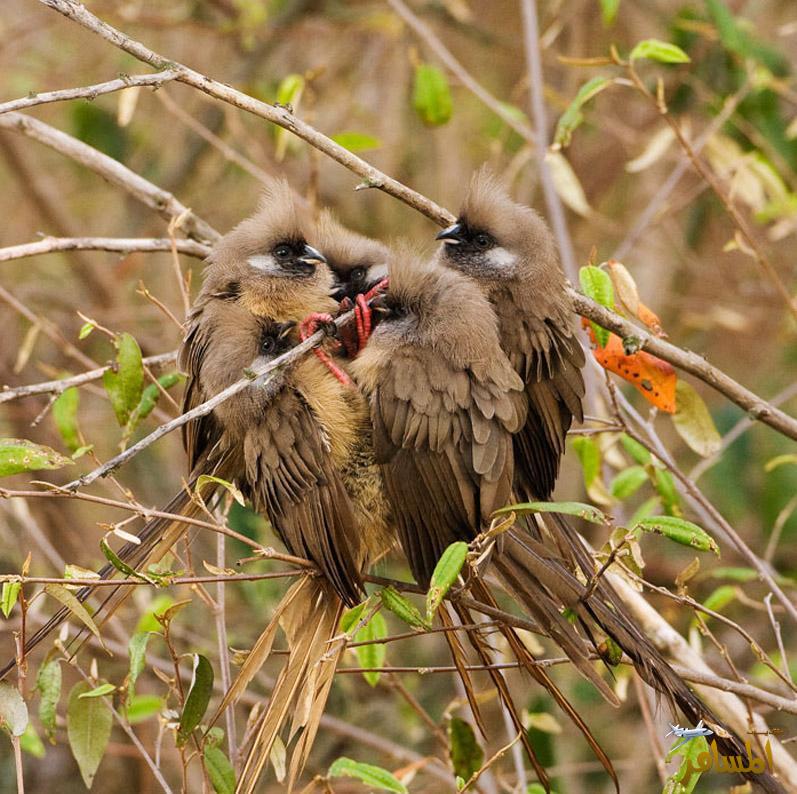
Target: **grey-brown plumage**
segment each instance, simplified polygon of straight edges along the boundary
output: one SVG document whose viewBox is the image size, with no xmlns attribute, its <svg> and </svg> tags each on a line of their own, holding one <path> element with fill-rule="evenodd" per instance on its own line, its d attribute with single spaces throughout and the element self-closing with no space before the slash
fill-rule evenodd
<svg viewBox="0 0 797 794">
<path fill-rule="evenodd" d="M 338 301 L 348 298 L 353 301 L 357 294 L 365 293 L 376 285 L 387 276 L 387 266 L 391 256 L 389 247 L 377 240 L 372 239 L 351 230 L 342 225 L 329 210 L 323 210 L 319 218 L 314 233 L 314 240 L 324 255 L 335 279 L 333 294 Z"/>
<path fill-rule="evenodd" d="M 515 461 L 514 437 L 525 428 L 530 399 L 526 383 L 501 349 L 498 322 L 485 292 L 471 279 L 437 263 L 421 263 L 406 257 L 391 262 L 389 287 L 379 307 L 386 315 L 351 369 L 370 402 L 376 459 L 381 465 L 403 548 L 417 581 L 427 587 L 435 564 L 445 547 L 456 540 L 471 541 L 488 526 L 492 511 L 514 501 Z M 626 615 L 622 602 L 602 579 L 588 599 L 585 580 L 577 574 L 568 558 L 517 526 L 502 534 L 490 560 L 502 584 L 610 702 L 618 700 L 590 662 L 594 627 L 610 635 L 631 658 L 643 678 L 683 710 L 693 724 L 701 719 L 718 722 Z M 548 689 L 590 740 L 588 729 L 555 688 Z M 479 577 L 470 586 L 475 595 L 488 603 L 491 597 Z M 577 616 L 586 638 L 563 616 L 565 608 Z M 724 746 L 736 754 L 742 744 L 732 736 Z M 769 778 L 767 791 L 781 791 L 778 782 Z M 482 654 L 477 638 L 471 643 Z M 526 666 L 534 676 L 534 665 Z"/>
<path fill-rule="evenodd" d="M 516 489 L 521 496 L 533 499 L 549 499 L 552 493 L 565 447 L 566 435 L 574 417 L 581 421 L 584 386 L 581 370 L 584 364 L 584 353 L 572 329 L 572 306 L 550 229 L 535 211 L 513 201 L 506 191 L 488 171 L 482 169 L 473 179 L 456 224 L 437 235 L 444 243 L 438 254 L 440 263 L 465 274 L 476 282 L 491 302 L 498 320 L 501 345 L 516 371 L 524 381 L 529 403 L 526 425 L 515 437 L 516 463 Z"/>
</svg>

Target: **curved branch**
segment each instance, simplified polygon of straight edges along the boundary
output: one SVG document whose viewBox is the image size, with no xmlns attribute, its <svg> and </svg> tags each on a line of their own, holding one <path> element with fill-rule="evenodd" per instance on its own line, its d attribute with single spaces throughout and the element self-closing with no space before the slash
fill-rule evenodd
<svg viewBox="0 0 797 794">
<path fill-rule="evenodd" d="M 148 86 L 156 88 L 176 78 L 178 74 L 170 69 L 156 74 L 129 76 L 122 76 L 117 79 L 94 85 L 33 94 L 27 97 L 0 103 L 0 114 L 55 102 L 82 98 L 93 100 L 98 96 L 137 86 Z"/>
<path fill-rule="evenodd" d="M 181 227 L 188 236 L 203 242 L 213 242 L 220 237 L 219 233 L 171 194 L 145 179 L 116 160 L 71 136 L 37 119 L 15 112 L 10 112 L 0 116 L 0 128 L 26 135 L 91 169 L 111 183 L 125 190 L 169 221 L 181 217 Z"/>
<path fill-rule="evenodd" d="M 789 438 L 797 440 L 797 420 L 775 407 L 708 363 L 703 357 L 693 352 L 681 349 L 601 306 L 577 291 L 570 289 L 576 312 L 624 338 L 635 338 L 643 349 L 700 379 L 746 411 L 754 418 L 768 425 Z"/>
<path fill-rule="evenodd" d="M 0 262 L 9 261 L 49 253 L 79 250 L 97 250 L 121 253 L 171 251 L 173 247 L 172 240 L 167 238 L 112 238 L 92 237 L 68 238 L 46 237 L 39 241 L 4 248 L 0 248 Z M 208 246 L 194 240 L 184 239 L 174 239 L 174 247 L 180 253 L 203 260 L 211 250 Z"/>
</svg>

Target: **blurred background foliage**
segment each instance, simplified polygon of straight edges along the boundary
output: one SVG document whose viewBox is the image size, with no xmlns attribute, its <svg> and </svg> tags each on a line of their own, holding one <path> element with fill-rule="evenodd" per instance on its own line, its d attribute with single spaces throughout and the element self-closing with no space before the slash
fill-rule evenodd
<svg viewBox="0 0 797 794">
<path fill-rule="evenodd" d="M 454 210 L 474 169 L 486 161 L 510 183 L 517 198 L 543 210 L 534 149 L 460 84 L 384 3 L 311 0 L 95 0 L 90 10 L 154 49 L 267 102 L 290 103 L 298 115 L 389 174 Z M 640 235 L 629 236 L 642 211 L 684 156 L 654 108 L 628 87 L 613 85 L 583 106 L 584 120 L 564 152 L 573 179 L 560 187 L 579 265 L 619 255 L 674 343 L 696 351 L 766 398 L 794 384 L 797 355 L 794 326 L 772 286 L 734 240 L 733 222 L 704 182 L 688 168 L 667 203 Z M 785 283 L 794 287 L 797 226 L 797 16 L 793 0 L 620 0 L 544 0 L 540 5 L 545 95 L 553 125 L 588 78 L 623 74 L 616 66 L 572 61 L 606 56 L 612 44 L 624 56 L 643 38 L 670 40 L 690 55 L 691 65 L 639 65 L 646 83 L 661 75 L 670 110 L 694 141 L 733 96 L 739 106 L 704 149 L 706 160 L 747 216 Z M 259 191 L 258 173 L 287 174 L 295 188 L 318 206 L 332 206 L 348 226 L 385 240 L 409 238 L 430 251 L 435 228 L 417 213 L 376 190 L 353 191 L 357 178 L 285 132 L 187 88 L 173 83 L 154 93 L 146 89 L 36 108 L 33 115 L 96 147 L 172 193 L 223 232 L 254 209 Z M 133 334 L 145 355 L 176 349 L 181 329 L 140 293 L 141 283 L 179 319 L 184 311 L 168 254 L 78 252 L 6 262 L 0 266 L 0 369 L 3 384 L 30 383 L 84 370 L 44 334 L 31 331 L 41 317 L 99 365 L 114 357 L 113 345 L 99 332 L 78 341 L 82 313 L 104 327 Z M 89 171 L 30 140 L 4 132 L 0 134 L 0 246 L 29 242 L 38 236 L 167 236 L 165 222 Z M 795 447 L 769 429 L 757 424 L 732 442 L 700 477 L 707 494 L 753 548 L 763 555 L 774 528 L 781 534 L 770 555 L 779 573 L 797 577 L 796 465 L 764 466 Z M 0 18 L 0 100 L 145 72 L 140 63 L 30 0 L 5 0 Z M 430 0 L 412 6 L 473 76 L 500 100 L 515 119 L 526 121 L 528 84 L 517 3 L 506 0 Z M 120 519 L 106 508 L 61 500 L 0 501 L 0 567 L 17 572 L 29 550 L 34 575 L 61 575 L 64 561 L 92 569 L 101 562 L 99 524 Z M 656 778 L 633 688 L 619 717 L 568 670 L 559 667 L 554 677 L 586 712 L 591 726 L 617 764 L 626 791 L 656 790 Z M 373 692 L 360 675 L 341 675 L 330 700 L 330 712 L 365 731 L 423 754 L 439 751 L 429 730 L 383 678 Z M 567 724 L 530 719 L 531 731 L 562 792 L 609 791 L 609 782 Z M 720 585 L 733 585 L 723 610 L 773 651 L 758 584 L 735 567 L 743 565 L 729 548 L 718 563 L 706 559 L 689 592 L 703 601 Z M 145 505 L 162 505 L 180 484 L 185 462 L 176 433 L 136 457 L 118 476 Z M 599 500 L 623 522 L 656 497 L 669 511 L 687 510 L 643 479 L 616 497 L 607 494 L 616 475 L 636 463 L 615 436 L 590 436 L 601 452 Z M 229 643 L 247 649 L 286 586 L 277 580 L 227 586 Z M 97 383 L 79 391 L 79 438 L 105 460 L 117 451 L 121 433 L 104 391 Z M 148 770 L 116 728 L 93 791 L 156 791 Z M 49 415 L 30 429 L 47 401 L 36 398 L 6 403 L 0 416 L 0 435 L 36 439 L 66 453 L 75 448 Z M 58 719 L 57 743 L 25 768 L 30 790 L 70 792 L 84 789 Z M 316 772 L 342 754 L 396 769 L 404 763 L 348 734 L 324 729 L 314 756 Z M 206 605 L 197 598 L 174 622 L 180 649 L 218 657 Z M 646 579 L 669 586 L 695 554 L 654 537 L 643 541 Z M 438 721 L 457 695 L 449 675 L 408 676 L 402 682 Z M 388 663 L 421 666 L 449 663 L 442 642 L 431 636 L 389 645 Z M 759 683 L 774 683 L 737 634 L 717 629 L 737 663 Z M 117 625 L 120 640 L 166 596 L 141 589 Z M 743 418 L 742 411 L 696 382 L 722 435 Z M 681 468 L 688 472 L 701 461 L 661 416 L 655 424 Z M 558 487 L 558 498 L 583 499 L 579 457 L 571 452 Z M 265 522 L 237 505 L 230 514 L 231 526 L 260 540 L 268 538 Z M 534 715 L 555 713 L 550 704 L 509 675 L 522 704 Z M 134 432 L 135 439 L 175 412 L 163 399 Z M 190 558 L 200 573 L 203 560 L 215 560 L 214 540 L 200 535 Z M 689 631 L 690 614 L 664 599 L 656 605 L 680 630 Z M 102 676 L 118 683 L 126 673 L 126 659 L 99 657 Z M 157 710 L 135 727 L 150 748 L 158 736 Z M 13 758 L 3 742 L 0 790 L 13 789 Z M 420 770 L 410 790 L 440 792 L 441 783 Z M 149 670 L 138 690 L 162 696 L 164 687 Z M 3 657 L 13 654 L 14 613 L 3 632 Z M 184 257 L 195 291 L 201 280 L 201 263 Z M 228 564 L 248 553 L 233 542 L 227 548 Z M 501 763 L 495 776 L 512 783 L 512 763 Z M 51 607 L 38 600 L 30 616 L 35 622 Z M 587 530 L 596 545 L 605 543 L 605 528 Z M 84 456 L 67 473 L 89 470 L 92 460 Z M 627 396 L 642 412 L 650 407 L 631 389 Z M 496 730 L 489 749 L 506 742 L 503 730 Z M 115 499 L 119 492 L 107 482 L 97 489 Z M 407 575 L 396 562 L 384 569 L 394 576 Z M 719 659 L 710 642 L 702 643 L 710 661 Z M 174 600 L 191 597 L 188 589 L 169 593 Z M 235 163 L 218 141 L 244 159 Z M 392 634 L 403 625 L 387 616 Z M 13 298 L 35 315 L 23 316 Z M 492 703 L 491 724 L 502 719 Z"/>
</svg>

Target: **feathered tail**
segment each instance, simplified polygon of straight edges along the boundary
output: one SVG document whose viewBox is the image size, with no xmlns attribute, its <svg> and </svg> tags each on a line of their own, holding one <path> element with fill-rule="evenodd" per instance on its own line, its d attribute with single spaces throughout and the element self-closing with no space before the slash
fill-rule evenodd
<svg viewBox="0 0 797 794">
<path fill-rule="evenodd" d="M 346 648 L 346 637 L 340 634 L 338 627 L 344 607 L 340 599 L 327 582 L 307 575 L 291 587 L 276 609 L 274 617 L 247 659 L 235 683 L 219 708 L 214 719 L 240 694 L 268 656 L 279 623 L 286 634 L 289 650 L 288 659 L 274 686 L 269 704 L 259 723 L 236 788 L 236 794 L 252 794 L 268 760 L 275 741 L 290 720 L 290 727 L 285 740 L 286 745 L 301 731 L 291 756 L 287 774 L 286 791 L 290 792 L 303 769 L 314 741 L 339 662 Z"/>
<path fill-rule="evenodd" d="M 589 661 L 587 644 L 561 614 L 561 606 L 569 608 L 576 614 L 583 628 L 588 632 L 590 624 L 595 625 L 615 642 L 631 660 L 642 679 L 667 699 L 673 709 L 678 706 L 692 725 L 702 720 L 718 725 L 728 736 L 717 736 L 717 744 L 723 754 L 733 756 L 747 754 L 743 742 L 705 706 L 628 616 L 621 599 L 605 579 L 600 579 L 587 599 L 587 586 L 571 573 L 560 558 L 550 553 L 541 543 L 529 536 L 522 537 L 516 532 L 507 532 L 500 552 L 495 555 L 494 563 L 503 583 L 517 601 L 563 649 L 574 661 L 580 672 L 593 682 L 597 678 L 601 681 L 600 691 L 605 695 L 607 687 Z M 593 572 L 593 563 L 586 569 L 588 553 L 575 532 L 562 518 L 556 520 L 561 532 L 558 542 L 579 544 L 570 548 L 572 556 L 583 561 L 582 569 L 588 578 Z M 756 774 L 748 777 L 769 794 L 786 794 L 783 785 L 769 774 Z"/>
</svg>

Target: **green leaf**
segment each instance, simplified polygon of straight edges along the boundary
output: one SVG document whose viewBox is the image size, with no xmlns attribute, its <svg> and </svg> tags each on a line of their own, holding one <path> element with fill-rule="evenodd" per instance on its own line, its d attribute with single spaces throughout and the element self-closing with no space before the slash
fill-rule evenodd
<svg viewBox="0 0 797 794">
<path fill-rule="evenodd" d="M 53 420 L 67 448 L 74 452 L 80 448 L 82 443 L 77 420 L 77 412 L 79 404 L 79 390 L 75 387 L 70 387 L 60 394 L 53 403 L 51 409 Z"/>
<path fill-rule="evenodd" d="M 679 47 L 673 44 L 655 39 L 648 39 L 640 42 L 634 47 L 629 56 L 629 60 L 632 62 L 640 58 L 643 58 L 663 63 L 687 63 L 691 60 L 687 54 Z"/>
<path fill-rule="evenodd" d="M 706 0 L 706 4 L 717 30 L 721 42 L 725 49 L 745 59 L 751 58 L 762 64 L 773 73 L 780 76 L 785 76 L 789 70 L 788 60 L 779 52 L 758 40 L 739 24 L 731 11 L 723 0 Z"/>
<path fill-rule="evenodd" d="M 79 695 L 80 698 L 98 698 L 110 694 L 116 690 L 116 686 L 107 682 Z"/>
<path fill-rule="evenodd" d="M 783 465 L 797 465 L 797 454 L 791 453 L 784 454 L 774 457 L 767 462 L 764 467 L 765 472 L 770 472 L 778 468 Z"/>
<path fill-rule="evenodd" d="M 672 515 L 680 516 L 680 498 L 673 475 L 667 470 L 661 468 L 655 467 L 653 474 L 653 483 L 661 499 L 666 512 Z"/>
<path fill-rule="evenodd" d="M 702 768 L 697 759 L 703 753 L 709 753 L 709 747 L 705 737 L 700 736 L 692 739 L 684 744 L 682 738 L 678 737 L 674 743 L 673 747 L 667 755 L 666 759 L 668 763 L 674 755 L 682 755 L 684 760 L 677 771 L 666 780 L 661 794 L 692 794 L 697 783 L 702 773 Z"/>
<path fill-rule="evenodd" d="M 348 777 L 358 779 L 367 785 L 383 791 L 395 792 L 397 794 L 408 794 L 407 788 L 391 773 L 380 767 L 355 761 L 346 757 L 339 757 L 329 768 L 327 777 Z"/>
<path fill-rule="evenodd" d="M 146 720 L 159 713 L 166 707 L 166 703 L 164 699 L 156 695 L 146 694 L 132 696 L 127 705 L 126 714 L 127 721 L 131 724 L 137 724 Z"/>
<path fill-rule="evenodd" d="M 134 696 L 136 682 L 139 676 L 144 670 L 146 662 L 146 650 L 150 634 L 147 632 L 137 632 L 132 635 L 128 643 L 129 665 L 129 670 L 127 678 L 127 694 L 128 704 Z"/>
<path fill-rule="evenodd" d="M 371 150 L 380 148 L 383 142 L 377 137 L 367 134 L 350 131 L 344 131 L 332 136 L 331 139 L 344 148 L 352 152 L 358 152 Z"/>
<path fill-rule="evenodd" d="M 4 581 L 2 587 L 0 594 L 0 607 L 5 618 L 8 618 L 13 608 L 17 601 L 21 586 L 21 582 Z"/>
<path fill-rule="evenodd" d="M 39 668 L 36 680 L 36 689 L 40 692 L 39 717 L 49 739 L 53 741 L 56 728 L 57 705 L 60 698 L 62 683 L 62 673 L 59 659 L 48 656 Z"/>
<path fill-rule="evenodd" d="M 236 782 L 235 773 L 233 768 L 225 753 L 218 746 L 205 746 L 203 754 L 203 764 L 216 794 L 234 794 Z"/>
<path fill-rule="evenodd" d="M 339 626 L 339 630 L 343 633 L 348 634 L 351 630 L 361 619 L 366 609 L 369 605 L 371 600 L 370 597 L 361 603 L 345 611 L 341 617 Z"/>
<path fill-rule="evenodd" d="M 679 378 L 676 385 L 676 412 L 672 416 L 673 423 L 678 433 L 681 437 L 692 450 L 703 457 L 709 457 L 720 450 L 722 442 L 720 435 L 708 410 L 702 398 L 690 385 Z"/>
<path fill-rule="evenodd" d="M 496 511 L 496 515 L 514 512 L 518 515 L 524 515 L 530 513 L 554 513 L 568 515 L 580 518 L 593 523 L 606 525 L 610 523 L 608 517 L 600 510 L 589 504 L 577 502 L 549 502 L 530 502 L 507 506 Z"/>
<path fill-rule="evenodd" d="M 654 516 L 639 520 L 632 529 L 640 529 L 645 532 L 660 534 L 680 544 L 703 551 L 711 551 L 719 556 L 719 548 L 713 538 L 699 526 L 682 518 L 673 516 Z"/>
<path fill-rule="evenodd" d="M 291 105 L 295 109 L 303 91 L 305 86 L 305 80 L 303 76 L 299 74 L 293 73 L 286 76 L 280 83 L 277 90 L 276 102 L 281 105 Z"/>
<path fill-rule="evenodd" d="M 455 775 L 461 777 L 466 783 L 481 767 L 484 760 L 484 751 L 477 741 L 474 731 L 470 724 L 464 720 L 453 716 L 448 725 L 449 753 Z"/>
<path fill-rule="evenodd" d="M 600 4 L 603 22 L 607 27 L 613 23 L 617 15 L 618 9 L 619 11 L 620 0 L 600 0 Z"/>
<path fill-rule="evenodd" d="M 20 746 L 22 750 L 36 758 L 40 759 L 44 757 L 46 753 L 45 746 L 38 734 L 33 723 L 29 722 L 24 732 L 20 738 Z"/>
<path fill-rule="evenodd" d="M 620 664 L 623 654 L 623 649 L 608 635 L 598 648 L 598 653 L 605 662 L 611 666 L 616 666 Z"/>
<path fill-rule="evenodd" d="M 155 580 L 143 573 L 136 570 L 122 560 L 113 550 L 105 538 L 100 539 L 100 547 L 104 555 L 114 568 L 129 577 L 141 580 L 150 584 L 155 584 Z"/>
<path fill-rule="evenodd" d="M 426 125 L 433 126 L 443 125 L 449 121 L 453 112 L 453 102 L 447 77 L 442 71 L 433 65 L 422 63 L 417 66 L 415 72 L 413 94 L 413 105 L 420 118 Z"/>
<path fill-rule="evenodd" d="M 136 633 L 145 632 L 163 633 L 163 628 L 156 618 L 164 615 L 172 606 L 175 602 L 173 597 L 164 593 L 155 597 L 147 610 L 141 617 L 135 629 Z"/>
<path fill-rule="evenodd" d="M 193 677 L 180 719 L 178 731 L 178 746 L 186 743 L 194 729 L 198 726 L 207 709 L 213 689 L 214 673 L 211 665 L 207 658 L 200 654 L 194 654 L 194 660 Z"/>
<path fill-rule="evenodd" d="M 12 736 L 19 737 L 25 732 L 29 720 L 27 707 L 18 689 L 7 682 L 0 682 L 0 725 L 9 732 Z"/>
<path fill-rule="evenodd" d="M 571 443 L 579 458 L 582 468 L 585 487 L 589 489 L 592 484 L 596 481 L 600 473 L 601 457 L 600 450 L 594 439 L 586 436 L 579 436 L 572 439 Z"/>
<path fill-rule="evenodd" d="M 428 628 L 428 624 L 424 620 L 417 608 L 407 599 L 403 596 L 393 587 L 390 586 L 381 590 L 379 594 L 383 605 L 411 627 L 416 628 Z"/>
<path fill-rule="evenodd" d="M 580 267 L 579 276 L 581 288 L 585 295 L 601 305 L 614 310 L 614 291 L 610 276 L 606 272 L 595 266 Z M 590 321 L 597 343 L 601 347 L 605 347 L 609 340 L 610 332 L 594 322 Z"/>
<path fill-rule="evenodd" d="M 123 438 L 126 442 L 130 437 L 136 428 L 154 409 L 162 393 L 158 385 L 151 383 L 144 388 L 139 403 L 132 411 L 125 427 Z M 167 390 L 183 381 L 185 377 L 180 373 L 175 372 L 162 375 L 156 380 L 162 389 Z"/>
<path fill-rule="evenodd" d="M 612 481 L 609 487 L 611 495 L 619 500 L 625 500 L 634 494 L 642 485 L 648 481 L 648 475 L 645 469 L 638 465 L 629 467 L 618 473 Z"/>
<path fill-rule="evenodd" d="M 644 465 L 650 462 L 652 457 L 650 452 L 640 443 L 626 434 L 623 434 L 620 438 L 621 443 L 628 455 L 638 464 Z"/>
<path fill-rule="evenodd" d="M 598 76 L 591 79 L 580 88 L 576 95 L 558 121 L 554 138 L 554 144 L 566 148 L 571 142 L 573 132 L 582 124 L 584 116 L 581 109 L 591 99 L 611 84 L 612 79 Z"/>
<path fill-rule="evenodd" d="M 74 595 L 61 585 L 53 583 L 49 583 L 44 585 L 44 591 L 49 595 L 57 600 L 82 622 L 103 645 L 99 630 L 87 610 Z"/>
<path fill-rule="evenodd" d="M 715 612 L 719 612 L 736 599 L 737 595 L 736 587 L 732 585 L 723 585 L 714 590 L 703 603 L 703 606 Z M 704 615 L 704 619 L 710 617 Z"/>
<path fill-rule="evenodd" d="M 383 666 L 386 654 L 386 646 L 382 643 L 370 643 L 355 648 L 356 653 L 360 666 L 366 668 L 378 668 Z M 377 612 L 371 618 L 367 624 L 356 633 L 355 642 L 366 642 L 383 638 L 387 636 L 387 627 L 383 616 Z M 372 671 L 363 673 L 365 680 L 373 687 L 378 684 L 381 673 Z"/>
<path fill-rule="evenodd" d="M 103 375 L 103 383 L 108 394 L 118 422 L 120 426 L 124 427 L 130 418 L 131 413 L 139 403 L 142 396 L 144 381 L 144 374 L 141 351 L 137 342 L 129 333 L 122 333 L 113 341 L 117 352 L 114 368 L 107 370 Z"/>
<path fill-rule="evenodd" d="M 79 696 L 92 688 L 86 681 L 80 681 L 70 691 L 67 709 L 67 734 L 70 747 L 79 767 L 84 782 L 87 788 L 91 788 L 94 777 L 105 752 L 110 737 L 113 717 L 111 712 L 101 699 L 93 698 L 84 699 Z"/>
<path fill-rule="evenodd" d="M 79 332 L 78 339 L 82 340 L 89 336 L 93 331 L 96 327 L 96 323 L 89 321 L 83 324 Z"/>
<path fill-rule="evenodd" d="M 426 598 L 426 622 L 431 624 L 437 609 L 450 588 L 459 575 L 467 557 L 468 551 L 468 544 L 462 541 L 458 541 L 449 545 L 439 559 L 431 577 L 429 589 Z"/>
<path fill-rule="evenodd" d="M 73 463 L 69 458 L 62 455 L 49 447 L 37 444 L 27 440 L 10 438 L 0 438 L 0 477 L 8 476 L 27 471 L 48 470 L 54 470 Z"/>
<path fill-rule="evenodd" d="M 240 505 L 245 506 L 245 500 L 240 490 L 232 483 L 222 478 L 210 475 L 199 475 L 194 491 L 200 494 L 206 484 L 211 483 L 221 486 L 227 490 Z"/>
</svg>

